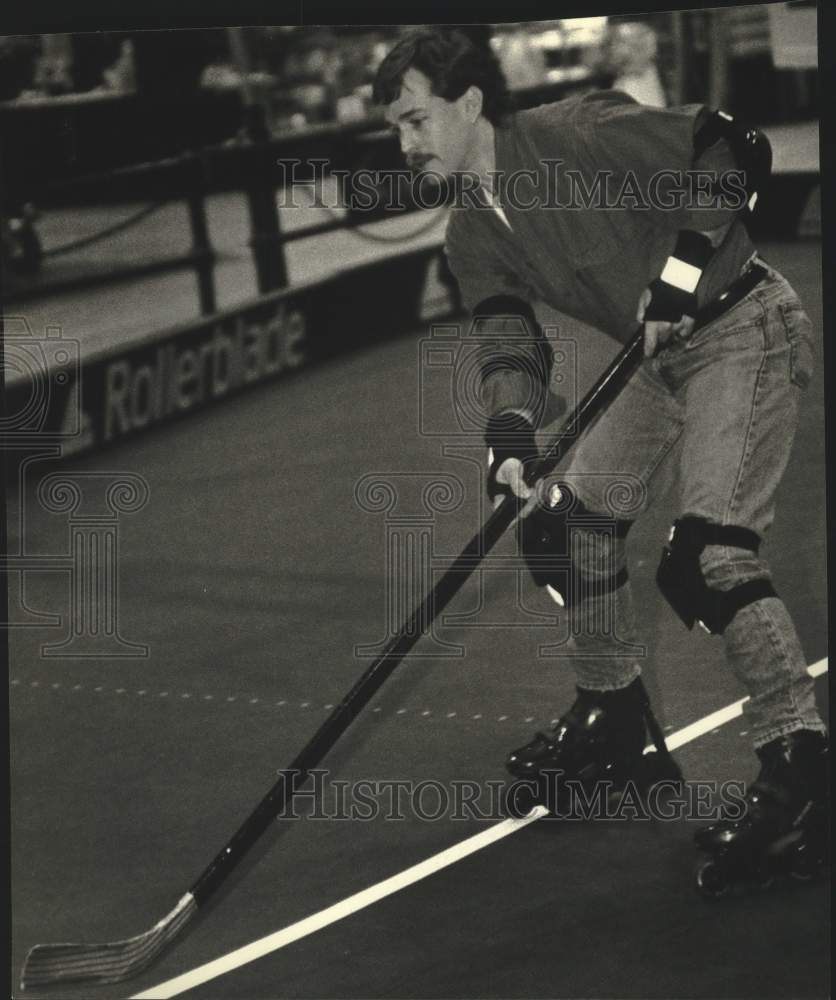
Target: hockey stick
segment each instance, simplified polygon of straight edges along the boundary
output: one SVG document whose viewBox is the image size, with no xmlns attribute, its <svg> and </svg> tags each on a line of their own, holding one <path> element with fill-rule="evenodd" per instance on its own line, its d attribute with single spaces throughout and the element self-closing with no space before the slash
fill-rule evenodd
<svg viewBox="0 0 836 1000">
<path fill-rule="evenodd" d="M 429 626 L 471 575 L 520 512 L 523 502 L 509 495 L 495 510 L 377 658 L 372 663 L 248 817 L 174 908 L 148 931 L 134 937 L 107 943 L 37 944 L 28 952 L 21 975 L 21 988 L 46 986 L 59 982 L 114 983 L 130 978 L 151 964 L 225 880 L 275 818 L 285 809 L 312 769 L 316 767 Z M 620 392 L 640 363 L 643 353 L 643 328 L 639 329 L 577 406 L 529 477 L 532 482 L 551 472 L 580 435 Z"/>
</svg>

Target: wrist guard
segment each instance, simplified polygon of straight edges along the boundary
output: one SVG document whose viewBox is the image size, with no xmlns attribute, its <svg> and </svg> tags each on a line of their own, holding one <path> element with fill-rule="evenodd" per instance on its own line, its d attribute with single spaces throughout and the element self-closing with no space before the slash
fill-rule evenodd
<svg viewBox="0 0 836 1000">
<path fill-rule="evenodd" d="M 485 442 L 489 450 L 489 465 L 487 483 L 488 495 L 492 501 L 497 495 L 507 495 L 512 492 L 509 486 L 497 482 L 496 475 L 502 464 L 509 458 L 517 458 L 526 466 L 531 464 L 540 456 L 536 443 L 534 425 L 524 416 L 513 411 L 506 411 L 490 418 L 485 431 Z"/>
<path fill-rule="evenodd" d="M 662 321 L 677 322 L 687 315 L 694 317 L 697 311 L 697 301 L 696 290 L 703 272 L 713 253 L 713 249 L 710 239 L 702 234 L 691 230 L 682 230 L 679 234 L 673 253 L 668 259 L 660 276 L 648 285 L 652 296 L 644 317 L 645 321 Z"/>
</svg>

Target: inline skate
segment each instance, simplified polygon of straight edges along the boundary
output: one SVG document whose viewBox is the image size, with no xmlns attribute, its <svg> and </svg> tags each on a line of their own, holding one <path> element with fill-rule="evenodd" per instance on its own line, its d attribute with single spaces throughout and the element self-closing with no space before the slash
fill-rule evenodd
<svg viewBox="0 0 836 1000">
<path fill-rule="evenodd" d="M 580 788 L 585 795 L 599 788 L 608 796 L 620 794 L 630 782 L 641 797 L 654 785 L 664 780 L 678 787 L 682 780 L 681 772 L 668 750 L 660 727 L 652 712 L 642 680 L 639 676 L 627 687 L 612 691 L 596 691 L 578 688 L 576 701 L 549 732 L 538 732 L 528 744 L 511 752 L 506 762 L 507 769 L 516 780 L 508 789 L 506 808 L 511 815 L 525 815 L 536 805 L 543 805 L 555 816 L 570 815 L 573 807 L 573 792 Z M 656 752 L 644 753 L 649 733 Z"/>
<path fill-rule="evenodd" d="M 726 816 L 718 822 L 695 832 L 695 843 L 707 856 L 697 871 L 697 887 L 705 896 L 721 897 L 736 887 L 754 886 L 767 887 L 778 875 L 789 875 L 801 881 L 810 880 L 829 863 L 828 742 L 824 734 L 802 730 L 778 738 L 757 750 L 761 765 L 759 774 L 744 796 L 742 815 L 736 817 Z"/>
</svg>

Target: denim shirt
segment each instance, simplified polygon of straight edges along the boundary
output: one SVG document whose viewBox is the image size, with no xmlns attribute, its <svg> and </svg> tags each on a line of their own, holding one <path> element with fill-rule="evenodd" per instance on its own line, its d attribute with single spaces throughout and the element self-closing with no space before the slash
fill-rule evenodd
<svg viewBox="0 0 836 1000">
<path fill-rule="evenodd" d="M 537 299 L 606 333 L 623 343 L 632 334 L 640 294 L 661 271 L 681 229 L 711 230 L 729 222 L 733 223 L 705 270 L 696 292 L 699 307 L 710 301 L 732 282 L 755 250 L 734 209 L 693 195 L 675 196 L 683 186 L 678 174 L 694 169 L 721 172 L 738 169 L 725 143 L 720 141 L 694 161 L 694 133 L 707 113 L 702 104 L 664 109 L 645 107 L 619 91 L 600 91 L 517 113 L 495 128 L 497 195 L 511 229 L 489 205 L 473 202 L 452 208 L 444 248 L 468 309 L 490 296 L 510 293 L 533 303 Z M 520 400 L 531 398 L 528 380 L 506 371 L 495 375 L 488 396 L 490 413 L 520 405 Z M 602 185 L 596 196 L 596 176 Z"/>
</svg>

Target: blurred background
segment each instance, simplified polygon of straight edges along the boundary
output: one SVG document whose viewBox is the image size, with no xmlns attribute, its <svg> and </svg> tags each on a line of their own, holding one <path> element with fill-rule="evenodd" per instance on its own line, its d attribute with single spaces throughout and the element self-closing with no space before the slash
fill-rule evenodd
<svg viewBox="0 0 836 1000">
<path fill-rule="evenodd" d="M 332 171 L 402 168 L 396 141 L 382 129 L 381 113 L 371 105 L 371 84 L 376 68 L 403 29 L 396 26 L 274 27 L 228 29 L 115 32 L 0 37 L 0 122 L 5 298 L 7 309 L 25 313 L 33 326 L 58 319 L 90 349 L 223 309 L 265 291 L 317 278 L 351 264 L 442 241 L 446 209 L 357 211 L 347 206 L 345 173 L 338 183 Z M 765 128 L 774 146 L 776 182 L 757 223 L 768 238 L 816 238 L 820 233 L 818 166 L 818 84 L 815 3 L 793 2 L 629 17 L 600 17 L 485 26 L 519 106 L 531 106 L 594 88 L 617 87 L 652 105 L 702 102 L 731 111 Z M 328 159 L 330 166 L 315 188 L 304 186 L 289 200 L 275 165 L 278 159 Z"/>
</svg>

